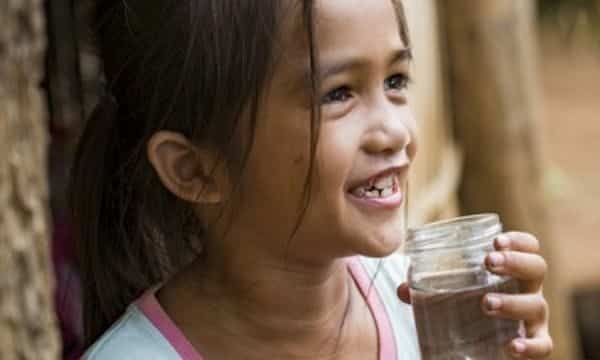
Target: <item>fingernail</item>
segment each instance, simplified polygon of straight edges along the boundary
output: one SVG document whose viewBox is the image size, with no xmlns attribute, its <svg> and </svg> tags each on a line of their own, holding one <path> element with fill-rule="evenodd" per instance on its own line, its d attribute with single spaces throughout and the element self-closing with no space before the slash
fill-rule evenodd
<svg viewBox="0 0 600 360">
<path fill-rule="evenodd" d="M 488 257 L 489 265 L 493 267 L 501 267 L 504 263 L 504 259 L 505 261 L 504 255 L 498 252 L 493 252 L 488 255 Z"/>
<path fill-rule="evenodd" d="M 492 311 L 497 310 L 501 307 L 502 303 L 501 299 L 497 296 L 492 295 L 488 295 L 486 298 L 486 304 L 488 311 Z"/>
<path fill-rule="evenodd" d="M 512 350 L 516 353 L 522 353 L 525 351 L 526 345 L 521 341 L 517 340 L 512 342 Z"/>
<path fill-rule="evenodd" d="M 496 246 L 501 249 L 508 248 L 510 241 L 510 239 L 505 235 L 499 235 L 496 239 Z"/>
</svg>

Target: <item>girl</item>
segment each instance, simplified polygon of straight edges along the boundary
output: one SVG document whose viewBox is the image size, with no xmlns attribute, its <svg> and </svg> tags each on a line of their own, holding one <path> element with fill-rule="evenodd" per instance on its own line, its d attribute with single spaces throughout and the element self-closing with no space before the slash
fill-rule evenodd
<svg viewBox="0 0 600 360">
<path fill-rule="evenodd" d="M 402 243 L 404 225 L 401 208 L 405 199 L 407 175 L 417 152 L 415 125 L 408 103 L 410 45 L 401 3 L 389 0 L 219 0 L 105 1 L 99 7 L 99 41 L 104 61 L 109 93 L 90 120 L 80 145 L 74 172 L 74 210 L 81 240 L 86 336 L 91 345 L 85 359 L 419 359 L 417 340 L 404 283 L 406 262 L 402 255 L 392 255 Z M 498 251 L 486 259 L 491 270 L 520 278 L 526 291 L 521 295 L 489 295 L 483 305 L 488 315 L 525 320 L 527 335 L 508 344 L 507 350 L 526 358 L 545 358 L 552 346 L 548 331 L 548 311 L 540 289 L 546 266 L 539 254 L 535 237 L 515 232 L 496 239 Z"/>
</svg>

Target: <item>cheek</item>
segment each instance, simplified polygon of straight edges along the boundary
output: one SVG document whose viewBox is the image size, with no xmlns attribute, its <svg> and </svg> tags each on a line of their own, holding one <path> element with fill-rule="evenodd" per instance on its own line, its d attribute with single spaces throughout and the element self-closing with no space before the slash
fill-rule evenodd
<svg viewBox="0 0 600 360">
<path fill-rule="evenodd" d="M 359 148 L 352 131 L 337 124 L 322 123 L 315 165 L 316 171 L 313 180 L 313 189 L 309 216 L 307 226 L 320 233 L 317 237 L 340 237 L 339 231 L 345 228 L 344 224 L 349 216 L 345 191 L 346 183 L 355 163 L 355 159 Z"/>
<path fill-rule="evenodd" d="M 299 118 L 293 114 L 271 111 L 270 116 L 261 119 L 256 129 L 253 146 L 243 174 L 244 184 L 244 199 L 255 211 L 259 210 L 264 215 L 265 211 L 273 212 L 272 217 L 287 217 L 291 213 L 296 214 L 298 209 L 301 205 L 304 186 L 309 167 L 310 147 L 310 133 L 297 124 L 307 123 L 304 117 Z"/>
<path fill-rule="evenodd" d="M 248 172 L 249 191 L 254 192 L 258 201 L 273 201 L 280 204 L 289 203 L 296 203 L 302 192 L 308 170 L 308 156 L 302 153 L 300 149 L 286 145 L 274 148 L 270 148 L 266 151 L 257 152 L 256 157 L 249 163 L 247 168 Z"/>
<path fill-rule="evenodd" d="M 337 126 L 326 124 L 321 130 L 319 145 L 317 151 L 317 160 L 319 172 L 319 182 L 333 190 L 336 188 L 341 191 L 353 166 L 359 146 L 358 141 L 353 131 L 342 126 Z"/>
</svg>

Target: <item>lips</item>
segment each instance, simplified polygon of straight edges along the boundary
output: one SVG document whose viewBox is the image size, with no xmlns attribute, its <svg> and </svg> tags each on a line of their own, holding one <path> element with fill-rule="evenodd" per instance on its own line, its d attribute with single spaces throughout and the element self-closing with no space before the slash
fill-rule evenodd
<svg viewBox="0 0 600 360">
<path fill-rule="evenodd" d="M 349 199 L 358 206 L 365 209 L 394 210 L 401 206 L 404 201 L 404 197 L 401 186 L 407 175 L 408 163 L 407 165 L 391 167 L 374 174 L 366 179 L 354 182 L 348 187 L 347 192 Z"/>
<path fill-rule="evenodd" d="M 390 167 L 374 174 L 363 180 L 359 180 L 351 183 L 348 187 L 348 192 L 357 195 L 364 191 L 376 189 L 381 190 L 392 187 L 395 188 L 399 188 L 406 172 L 405 170 L 408 165 L 405 165 Z"/>
<path fill-rule="evenodd" d="M 374 198 L 388 197 L 395 193 L 399 190 L 399 179 L 397 173 L 387 173 L 389 174 L 382 175 L 372 179 L 363 185 L 360 185 L 351 190 L 352 194 L 357 197 Z"/>
</svg>

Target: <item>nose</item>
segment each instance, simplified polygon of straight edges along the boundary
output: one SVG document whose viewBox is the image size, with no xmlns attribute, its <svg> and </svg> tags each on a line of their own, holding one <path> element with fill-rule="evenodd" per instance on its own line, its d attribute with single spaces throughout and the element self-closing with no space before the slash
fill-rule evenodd
<svg viewBox="0 0 600 360">
<path fill-rule="evenodd" d="M 363 147 L 366 152 L 373 155 L 384 155 L 388 156 L 393 155 L 405 150 L 411 155 L 413 151 L 409 149 L 414 142 L 413 117 L 410 107 L 406 104 L 397 104 L 384 97 L 374 104 L 368 114 L 368 126 L 363 143 Z"/>
</svg>

